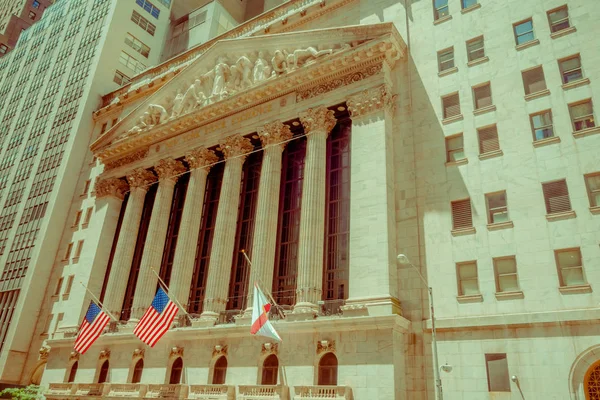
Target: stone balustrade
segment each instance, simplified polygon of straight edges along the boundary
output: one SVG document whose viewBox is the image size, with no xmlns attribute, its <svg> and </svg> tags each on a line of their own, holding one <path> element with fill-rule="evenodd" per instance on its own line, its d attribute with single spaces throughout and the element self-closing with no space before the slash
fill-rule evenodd
<svg viewBox="0 0 600 400">
<path fill-rule="evenodd" d="M 294 400 L 317 400 L 324 399 L 347 400 L 353 400 L 353 396 L 351 387 L 343 386 L 298 386 L 294 387 L 295 393 Z"/>
<path fill-rule="evenodd" d="M 85 384 L 87 383 L 81 383 L 77 385 L 75 391 L 74 390 L 75 397 L 80 398 L 97 397 L 101 397 L 107 394 L 110 387 L 111 386 L 107 384 L 97 383 Z"/>
<path fill-rule="evenodd" d="M 202 400 L 235 400 L 235 386 L 219 385 L 190 385 L 187 399 Z"/>
<path fill-rule="evenodd" d="M 289 400 L 289 388 L 286 386 L 258 385 L 246 385 L 244 386 L 239 386 L 239 399 L 242 400 Z"/>
<path fill-rule="evenodd" d="M 51 383 L 48 389 L 45 394 L 46 397 L 50 399 L 57 399 L 69 397 L 74 394 L 77 388 L 77 384 L 69 383 Z"/>
<path fill-rule="evenodd" d="M 124 384 L 110 384 L 107 397 L 116 398 L 140 398 L 145 397 L 147 390 L 147 385 L 141 384 L 126 383 Z"/>
<path fill-rule="evenodd" d="M 187 398 L 188 390 L 188 385 L 172 384 L 150 384 L 146 393 L 144 398 L 151 399 L 157 398 L 182 399 Z"/>
</svg>

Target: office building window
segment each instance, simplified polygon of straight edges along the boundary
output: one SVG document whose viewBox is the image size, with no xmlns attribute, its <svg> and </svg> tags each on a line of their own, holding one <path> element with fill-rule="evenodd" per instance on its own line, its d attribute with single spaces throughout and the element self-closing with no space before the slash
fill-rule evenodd
<svg viewBox="0 0 600 400">
<path fill-rule="evenodd" d="M 74 221 L 72 226 L 75 227 L 77 227 L 79 224 L 81 219 L 82 213 L 82 211 L 80 210 L 79 209 L 76 213 Z"/>
<path fill-rule="evenodd" d="M 465 155 L 463 141 L 463 134 L 459 134 L 446 138 L 446 156 L 447 154 L 446 162 L 453 162 L 465 159 Z"/>
<path fill-rule="evenodd" d="M 0 54 L 4 54 L 8 51 L 8 47 L 4 44 L 0 44 Z"/>
<path fill-rule="evenodd" d="M 491 126 L 479 128 L 477 129 L 480 155 L 495 152 L 499 152 L 500 148 L 497 127 L 496 125 L 491 125 Z"/>
<path fill-rule="evenodd" d="M 469 262 L 456 263 L 458 283 L 458 296 L 472 296 L 479 295 L 480 293 L 478 282 L 477 265 L 476 261 L 469 261 Z"/>
<path fill-rule="evenodd" d="M 88 207 L 86 211 L 85 217 L 83 223 L 83 225 L 87 226 L 89 223 L 91 219 L 93 212 L 93 207 Z"/>
<path fill-rule="evenodd" d="M 516 43 L 517 45 L 521 45 L 533 41 L 535 38 L 532 19 L 526 20 L 513 25 L 514 32 Z"/>
<path fill-rule="evenodd" d="M 130 82 L 130 78 L 126 75 L 118 70 L 116 70 L 115 73 L 113 80 L 113 81 L 121 86 L 128 84 Z M 104 131 L 103 129 L 102 134 Z"/>
<path fill-rule="evenodd" d="M 518 282 L 516 259 L 513 255 L 508 257 L 493 258 L 496 287 L 496 291 L 499 293 L 504 293 L 517 292 L 520 290 Z"/>
<path fill-rule="evenodd" d="M 466 42 L 467 48 L 467 53 L 468 61 L 474 61 L 485 57 L 484 38 L 485 37 L 481 36 L 470 40 Z"/>
<path fill-rule="evenodd" d="M 70 275 L 67 280 L 67 281 L 63 295 L 63 297 L 68 297 L 72 288 L 73 283 L 74 279 L 74 275 Z"/>
<path fill-rule="evenodd" d="M 36 16 L 36 13 L 32 11 L 30 11 L 28 16 L 30 16 L 28 17 L 32 20 L 35 20 Z"/>
<path fill-rule="evenodd" d="M 437 20 L 441 18 L 449 15 L 449 13 L 448 0 L 433 0 L 434 12 L 434 19 Z"/>
<path fill-rule="evenodd" d="M 40 4 L 38 0 L 34 0 L 32 3 L 32 7 L 37 9 L 38 8 L 40 7 Z"/>
<path fill-rule="evenodd" d="M 160 14 L 160 10 L 150 2 L 147 0 L 136 0 L 136 3 L 146 11 L 151 14 L 154 18 L 158 19 Z"/>
<path fill-rule="evenodd" d="M 131 17 L 131 20 L 148 33 L 153 36 L 154 36 L 156 28 L 156 26 L 150 22 L 137 12 L 134 10 Z"/>
<path fill-rule="evenodd" d="M 451 69 L 455 66 L 454 61 L 454 52 L 453 48 L 447 48 L 449 49 L 442 50 L 438 52 L 438 64 L 439 72 L 443 72 L 443 71 Z"/>
<path fill-rule="evenodd" d="M 539 66 L 522 72 L 522 77 L 524 86 L 525 94 L 528 95 L 536 93 L 541 92 L 547 89 L 545 78 L 542 66 Z"/>
<path fill-rule="evenodd" d="M 558 181 L 543 183 L 542 184 L 547 214 L 552 214 L 571 211 L 571 207 L 566 180 L 558 180 Z"/>
<path fill-rule="evenodd" d="M 150 50 L 150 48 L 138 39 L 129 33 L 128 32 L 125 38 L 125 43 L 140 54 L 145 57 L 148 58 Z"/>
<path fill-rule="evenodd" d="M 466 9 L 470 7 L 474 6 L 479 2 L 476 0 L 461 0 L 461 5 L 462 9 Z"/>
<path fill-rule="evenodd" d="M 454 93 L 443 97 L 442 98 L 443 114 L 443 118 L 445 119 L 461 115 L 459 97 L 459 93 Z"/>
<path fill-rule="evenodd" d="M 487 107 L 491 106 L 493 102 L 492 101 L 491 86 L 490 82 L 488 82 L 483 84 L 473 87 L 473 93 L 475 110 L 478 110 Z"/>
<path fill-rule="evenodd" d="M 592 207 L 600 207 L 600 172 L 591 174 L 585 175 L 585 179 L 590 205 Z"/>
<path fill-rule="evenodd" d="M 59 295 L 62 288 L 63 280 L 62 276 L 61 278 L 58 279 L 55 289 L 54 296 L 58 296 Z"/>
<path fill-rule="evenodd" d="M 467 229 L 473 227 L 473 223 L 471 206 L 470 199 L 464 199 L 451 202 L 452 217 L 453 225 L 453 230 L 460 229 Z"/>
<path fill-rule="evenodd" d="M 134 71 L 137 73 L 139 73 L 146 69 L 146 65 L 145 65 L 134 58 L 127 53 L 123 51 L 120 54 L 119 61 L 121 64 Z"/>
<path fill-rule="evenodd" d="M 506 354 L 485 354 L 486 366 L 488 382 L 488 388 L 489 392 L 510 392 L 510 383 L 507 359 Z"/>
<path fill-rule="evenodd" d="M 555 256 L 559 279 L 560 287 L 577 286 L 584 285 L 587 283 L 585 278 L 580 248 L 573 248 L 569 249 L 555 250 Z"/>
<path fill-rule="evenodd" d="M 74 258 L 79 258 L 81 254 L 84 242 L 84 240 L 79 240 L 78 242 L 74 256 Z"/>
<path fill-rule="evenodd" d="M 84 187 L 82 191 L 81 195 L 84 196 L 88 194 L 91 183 L 91 180 L 86 180 Z"/>
<path fill-rule="evenodd" d="M 595 121 L 593 113 L 593 108 L 592 101 L 588 99 L 582 102 L 577 103 L 569 105 L 569 109 L 572 122 L 574 130 L 577 131 L 595 127 Z"/>
<path fill-rule="evenodd" d="M 567 5 L 562 6 L 562 7 L 552 10 L 547 13 L 551 31 L 553 33 L 561 31 L 570 27 L 568 8 Z"/>
<path fill-rule="evenodd" d="M 532 130 L 533 136 L 533 140 L 536 141 L 554 136 L 553 129 L 552 113 L 550 109 L 539 113 L 534 114 L 530 115 L 530 119 Z"/>
<path fill-rule="evenodd" d="M 70 257 L 74 243 L 72 242 L 70 243 L 69 243 L 65 252 L 63 260 L 68 260 Z"/>
<path fill-rule="evenodd" d="M 582 79 L 583 75 L 580 56 L 579 54 L 563 59 L 559 60 L 559 66 L 563 83 L 564 84 Z"/>
<path fill-rule="evenodd" d="M 488 214 L 488 223 L 492 224 L 506 222 L 510 221 L 507 208 L 507 202 L 506 191 L 501 192 L 491 193 L 485 195 L 486 199 L 487 208 Z"/>
</svg>

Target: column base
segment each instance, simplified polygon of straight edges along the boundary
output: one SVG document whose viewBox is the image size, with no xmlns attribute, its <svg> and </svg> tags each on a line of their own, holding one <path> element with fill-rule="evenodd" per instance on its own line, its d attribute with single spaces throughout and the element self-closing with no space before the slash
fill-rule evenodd
<svg viewBox="0 0 600 400">
<path fill-rule="evenodd" d="M 214 326 L 218 320 L 219 316 L 219 314 L 215 312 L 210 311 L 206 311 L 201 314 L 199 319 L 196 319 L 192 320 L 192 327 L 207 327 Z"/>
<path fill-rule="evenodd" d="M 345 305 L 341 307 L 344 316 L 382 316 L 395 314 L 402 315 L 402 310 L 400 302 L 397 298 L 390 296 L 386 296 L 384 297 L 354 298 L 348 299 Z"/>
<path fill-rule="evenodd" d="M 314 319 L 317 317 L 319 307 L 315 304 L 307 302 L 300 302 L 295 305 L 291 313 L 286 314 L 286 319 L 293 321 L 309 320 Z"/>
</svg>

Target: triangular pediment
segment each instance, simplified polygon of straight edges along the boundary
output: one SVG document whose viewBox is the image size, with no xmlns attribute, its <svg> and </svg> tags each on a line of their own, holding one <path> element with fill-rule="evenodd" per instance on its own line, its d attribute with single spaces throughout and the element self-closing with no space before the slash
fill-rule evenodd
<svg viewBox="0 0 600 400">
<path fill-rule="evenodd" d="M 350 72 L 358 64 L 363 67 L 370 62 L 385 62 L 392 63 L 403 55 L 404 44 L 392 23 L 365 25 L 242 38 L 219 41 L 158 90 L 140 103 L 141 104 L 92 145 L 92 151 L 104 161 L 120 158 L 129 153 L 202 125 L 288 93 L 311 87 L 329 77 Z"/>
</svg>

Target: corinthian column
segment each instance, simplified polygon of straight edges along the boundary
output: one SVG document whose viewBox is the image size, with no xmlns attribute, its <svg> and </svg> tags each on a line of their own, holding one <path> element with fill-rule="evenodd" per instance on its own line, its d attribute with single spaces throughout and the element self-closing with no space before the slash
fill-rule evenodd
<svg viewBox="0 0 600 400">
<path fill-rule="evenodd" d="M 264 149 L 259 186 L 252 253 L 252 265 L 250 273 L 248 297 L 246 315 L 251 315 L 254 281 L 262 285 L 264 290 L 270 291 L 272 286 L 276 246 L 279 201 L 282 165 L 282 153 L 287 141 L 293 137 L 288 125 L 276 121 L 259 129 L 258 134 Z"/>
<path fill-rule="evenodd" d="M 224 311 L 227 302 L 229 281 L 234 248 L 237 217 L 240 198 L 242 167 L 247 154 L 253 149 L 250 140 L 239 135 L 235 135 L 227 138 L 220 146 L 224 154 L 226 161 L 221 189 L 208 271 L 207 284 L 202 316 L 204 320 L 213 322 L 218 316 L 219 312 Z"/>
<path fill-rule="evenodd" d="M 139 319 L 152 302 L 156 292 L 158 279 L 152 268 L 158 273 L 161 265 L 169 221 L 174 188 L 179 174 L 185 172 L 185 168 L 181 162 L 170 159 L 162 159 L 154 168 L 159 178 L 159 184 L 154 202 L 146 240 L 142 257 L 134 298 L 132 310 L 132 318 Z"/>
<path fill-rule="evenodd" d="M 294 308 L 294 313 L 301 314 L 314 314 L 317 310 L 317 303 L 321 298 L 322 290 L 323 256 L 325 221 L 326 165 L 326 139 L 336 123 L 334 112 L 323 106 L 318 108 L 308 110 L 299 116 L 307 136 L 307 145 L 302 196 L 299 241 L 297 295 L 297 302 Z"/>
<path fill-rule="evenodd" d="M 211 165 L 218 161 L 218 157 L 210 150 L 201 147 L 186 154 L 186 160 L 191 170 L 185 200 L 173 264 L 174 268 L 170 282 L 170 291 L 187 310 L 191 282 L 194 268 L 194 264 L 201 221 L 207 176 Z"/>
<path fill-rule="evenodd" d="M 106 291 L 104 305 L 113 315 L 118 317 L 120 315 L 129 276 L 137 238 L 146 193 L 149 185 L 153 183 L 156 179 L 155 175 L 149 171 L 139 167 L 126 177 L 130 188 L 130 193 L 123 219 L 115 252 Z"/>
</svg>

